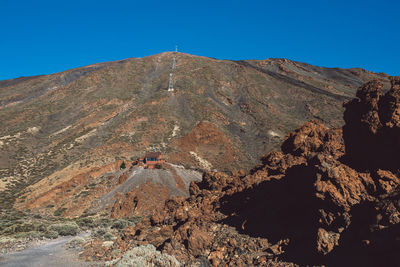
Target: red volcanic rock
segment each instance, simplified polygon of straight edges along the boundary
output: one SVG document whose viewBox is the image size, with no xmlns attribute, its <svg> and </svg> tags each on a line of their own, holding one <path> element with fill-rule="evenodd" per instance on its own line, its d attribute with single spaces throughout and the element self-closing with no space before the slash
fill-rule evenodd
<svg viewBox="0 0 400 267">
<path fill-rule="evenodd" d="M 386 266 L 395 264 L 400 246 L 400 185 L 398 154 L 399 150 L 400 78 L 392 78 L 392 89 L 384 95 L 381 84 L 376 81 L 369 82 L 356 93 L 358 98 L 345 104 L 346 110 L 344 117 L 346 124 L 342 129 L 331 129 L 315 121 L 306 123 L 288 135 L 282 146 L 282 152 L 272 152 L 262 158 L 262 164 L 253 169 L 248 175 L 236 173 L 230 176 L 219 172 L 206 173 L 201 182 L 190 184 L 190 198 L 177 197 L 167 200 L 163 208 L 149 219 L 137 225 L 120 241 L 131 246 L 144 243 L 152 243 L 165 253 L 173 255 L 180 261 L 189 265 L 201 262 L 215 266 L 241 266 L 262 265 L 271 266 L 318 265 L 349 266 Z"/>
<path fill-rule="evenodd" d="M 133 212 L 137 215 L 148 215 L 156 212 L 155 211 L 163 209 L 163 203 L 168 197 L 169 193 L 168 188 L 161 185 L 150 182 L 146 182 L 138 187 L 126 193 L 122 194 L 118 194 L 115 196 L 116 200 L 111 210 L 111 217 L 116 218 L 129 217 Z"/>
<path fill-rule="evenodd" d="M 380 192 L 383 193 L 389 193 L 393 192 L 400 183 L 400 179 L 395 175 L 391 172 L 386 170 L 377 170 L 376 173 L 376 183 Z"/>
<path fill-rule="evenodd" d="M 356 95 L 359 99 L 361 104 L 363 104 L 360 116 L 360 118 L 356 118 L 363 124 L 364 124 L 371 133 L 376 134 L 378 129 L 382 127 L 378 111 L 379 109 L 379 101 L 382 95 L 382 84 L 375 80 L 373 80 L 362 87 L 362 89 L 358 91 Z"/>
<path fill-rule="evenodd" d="M 286 154 L 290 154 L 294 156 L 301 156 L 307 158 L 318 153 L 329 154 L 336 158 L 343 156 L 344 152 L 344 144 L 341 129 L 331 129 L 316 121 L 310 121 L 312 122 L 307 122 L 288 135 L 282 146 L 282 151 Z"/>
<path fill-rule="evenodd" d="M 400 77 L 391 77 L 392 87 L 384 96 L 382 92 L 382 84 L 375 80 L 368 83 L 361 88 L 357 93 L 358 98 L 349 102 L 344 105 L 346 109 L 344 115 L 344 119 L 346 124 L 343 128 L 343 137 L 345 142 L 346 156 L 346 163 L 360 170 L 388 169 L 396 171 L 400 169 L 400 164 L 396 158 L 400 147 Z"/>
<path fill-rule="evenodd" d="M 188 239 L 188 251 L 191 255 L 196 256 L 200 256 L 206 254 L 205 252 L 207 251 L 213 240 L 213 238 L 208 231 L 208 229 L 201 228 L 197 226 L 190 229 L 189 228 Z"/>
<path fill-rule="evenodd" d="M 392 85 L 391 90 L 383 97 L 381 105 L 382 113 L 381 115 L 386 127 L 393 128 L 400 128 L 400 77 L 391 77 L 391 81 Z"/>
<path fill-rule="evenodd" d="M 324 253 L 322 254 L 327 254 L 332 251 L 335 247 L 339 245 L 338 243 L 340 236 L 340 234 L 333 232 L 329 232 L 322 228 L 318 228 L 318 240 L 317 249 L 318 251 Z"/>
<path fill-rule="evenodd" d="M 348 166 L 343 164 L 336 160 L 331 158 L 318 155 L 313 163 L 315 164 L 315 178 L 314 182 L 315 194 L 317 198 L 331 202 L 337 207 L 341 207 L 344 211 L 348 211 L 354 205 L 366 200 L 372 200 L 373 198 L 369 193 L 375 193 L 375 189 L 376 187 L 372 178 L 366 173 L 359 173 Z"/>
</svg>

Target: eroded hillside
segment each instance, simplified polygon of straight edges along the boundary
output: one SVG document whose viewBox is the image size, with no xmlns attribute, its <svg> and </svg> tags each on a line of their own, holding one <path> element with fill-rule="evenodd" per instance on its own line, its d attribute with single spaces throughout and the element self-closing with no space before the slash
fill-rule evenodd
<svg viewBox="0 0 400 267">
<path fill-rule="evenodd" d="M 1 206 L 10 208 L 15 198 L 32 190 L 24 188 L 43 179 L 57 183 L 72 181 L 78 178 L 93 183 L 103 175 L 108 166 L 117 166 L 120 160 L 128 161 L 140 156 L 154 144 L 166 157 L 169 162 L 204 169 L 230 170 L 249 169 L 257 163 L 260 155 L 279 147 L 286 133 L 309 119 L 316 119 L 330 126 L 342 126 L 342 102 L 354 96 L 356 88 L 372 78 L 380 79 L 386 89 L 389 83 L 387 75 L 373 73 L 360 69 L 330 69 L 279 59 L 240 61 L 219 60 L 178 53 L 174 93 L 166 92 L 173 53 L 164 53 L 143 58 L 135 58 L 114 62 L 97 64 L 50 75 L 22 78 L 0 82 L 0 200 Z"/>
</svg>

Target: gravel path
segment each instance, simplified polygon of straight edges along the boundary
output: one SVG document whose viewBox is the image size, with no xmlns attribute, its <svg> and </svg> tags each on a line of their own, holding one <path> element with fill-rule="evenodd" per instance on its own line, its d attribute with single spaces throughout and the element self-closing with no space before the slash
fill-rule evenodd
<svg viewBox="0 0 400 267">
<path fill-rule="evenodd" d="M 55 266 L 60 267 L 76 267 L 99 266 L 103 266 L 96 263 L 85 262 L 78 259 L 77 251 L 73 249 L 66 249 L 65 244 L 74 237 L 61 237 L 54 240 L 47 242 L 36 247 L 30 248 L 22 251 L 5 254 L 0 254 L 0 266 L 5 267 L 43 267 L 47 266 L 51 267 Z"/>
</svg>

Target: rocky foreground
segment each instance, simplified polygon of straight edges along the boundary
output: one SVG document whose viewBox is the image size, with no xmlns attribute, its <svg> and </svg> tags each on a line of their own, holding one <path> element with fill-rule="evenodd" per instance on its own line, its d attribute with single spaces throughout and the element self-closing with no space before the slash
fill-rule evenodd
<svg viewBox="0 0 400 267">
<path fill-rule="evenodd" d="M 371 81 L 358 90 L 357 98 L 346 103 L 344 118 L 346 124 L 343 128 L 331 129 L 315 121 L 307 122 L 287 136 L 282 146 L 282 152 L 272 152 L 261 159 L 263 163 L 255 168 L 247 175 L 240 173 L 229 176 L 223 173 L 206 173 L 202 182 L 190 184 L 190 198 L 176 197 L 167 201 L 163 210 L 152 215 L 134 226 L 128 226 L 111 247 L 105 248 L 93 242 L 86 249 L 86 255 L 96 254 L 97 259 L 119 259 L 114 251 L 124 252 L 134 247 L 151 244 L 164 254 L 171 255 L 181 263 L 196 266 L 238 266 L 261 265 L 279 266 L 302 265 L 355 266 L 398 266 L 398 252 L 400 248 L 400 191 L 398 187 L 400 180 L 400 163 L 397 155 L 400 150 L 400 77 L 391 77 L 392 88 L 384 95 L 382 91 L 382 85 L 377 81 Z M 176 265 L 177 261 L 171 260 L 170 265 Z"/>
</svg>

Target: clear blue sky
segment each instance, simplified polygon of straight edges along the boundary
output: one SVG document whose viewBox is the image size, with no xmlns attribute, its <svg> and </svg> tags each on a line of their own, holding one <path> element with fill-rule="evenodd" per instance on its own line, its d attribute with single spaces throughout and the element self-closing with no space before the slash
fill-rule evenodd
<svg viewBox="0 0 400 267">
<path fill-rule="evenodd" d="M 273 57 L 285 58 L 321 66 L 334 67 L 361 67 L 371 71 L 384 72 L 393 75 L 400 75 L 400 2 L 394 0 L 358 1 L 325 0 L 315 1 L 278 1 L 201 0 L 172 1 L 72 0 L 0 0 L 0 80 L 32 75 L 47 74 L 94 63 L 116 60 L 132 57 L 141 57 L 174 49 L 176 43 L 182 52 L 222 59 L 263 59 Z"/>
</svg>

